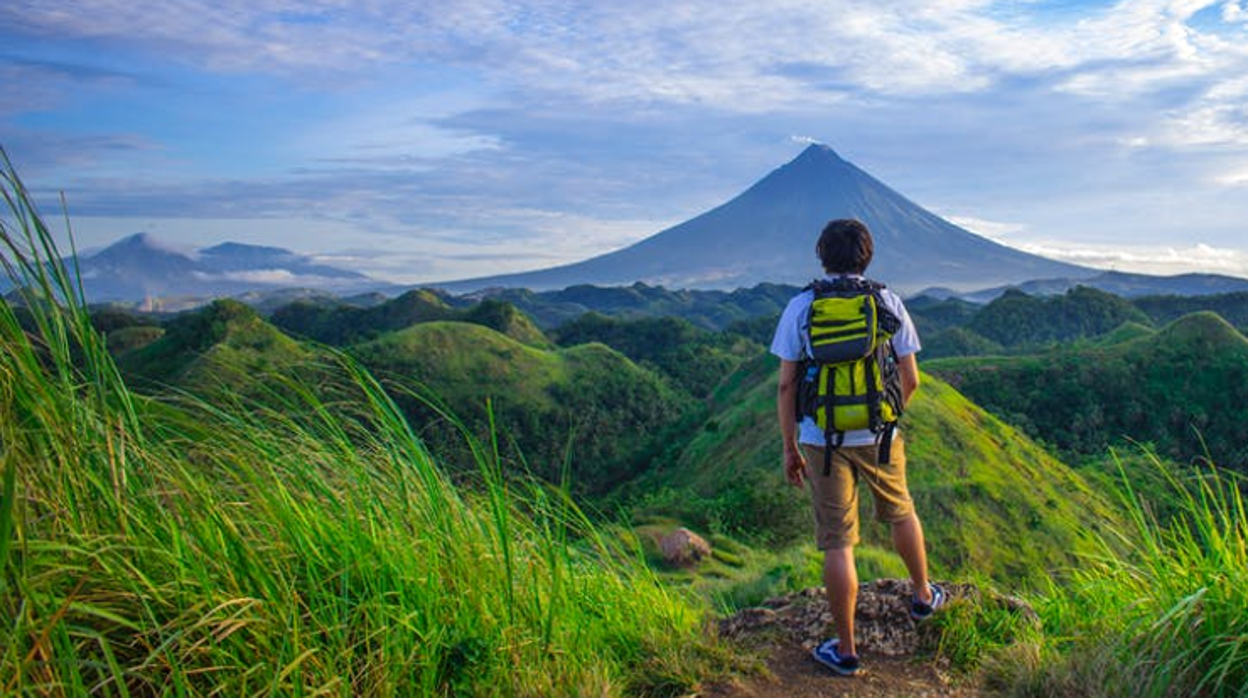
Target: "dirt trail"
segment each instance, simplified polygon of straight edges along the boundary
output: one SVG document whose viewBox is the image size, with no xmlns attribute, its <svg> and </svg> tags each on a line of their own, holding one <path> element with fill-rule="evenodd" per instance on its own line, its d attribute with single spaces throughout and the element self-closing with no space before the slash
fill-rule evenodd
<svg viewBox="0 0 1248 698">
<path fill-rule="evenodd" d="M 897 580 L 881 580 L 861 585 L 855 622 L 863 671 L 851 678 L 838 676 L 812 659 L 810 649 L 827 636 L 831 621 L 821 589 L 810 589 L 766 602 L 761 608 L 747 609 L 721 622 L 721 635 L 756 651 L 765 657 L 771 676 L 706 687 L 699 695 L 708 698 L 811 698 L 823 696 L 965 698 L 984 696 L 967 678 L 953 677 L 947 669 L 919 652 L 921 647 L 934 641 L 934 628 L 913 622 L 908 616 L 909 582 Z M 945 585 L 953 599 L 977 600 L 978 590 L 970 585 Z"/>
<path fill-rule="evenodd" d="M 932 664 L 905 657 L 895 657 L 862 652 L 863 671 L 854 677 L 840 677 L 813 660 L 808 650 L 790 641 L 775 643 L 767 649 L 770 677 L 753 679 L 742 682 L 709 686 L 698 695 L 707 698 L 809 698 L 842 697 L 975 698 L 984 695 L 972 685 L 953 681 L 948 674 Z"/>
</svg>

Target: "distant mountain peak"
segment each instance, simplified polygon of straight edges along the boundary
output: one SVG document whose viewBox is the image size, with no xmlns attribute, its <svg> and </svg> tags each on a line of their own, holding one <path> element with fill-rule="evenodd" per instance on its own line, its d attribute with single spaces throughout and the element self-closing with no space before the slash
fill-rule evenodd
<svg viewBox="0 0 1248 698">
<path fill-rule="evenodd" d="M 385 286 L 358 272 L 337 268 L 282 248 L 227 242 L 199 251 L 185 249 L 158 239 L 148 232 L 140 232 L 123 238 L 94 254 L 79 259 L 81 274 L 89 297 L 95 302 L 114 300 L 143 300 L 153 298 L 210 298 L 260 290 L 272 290 L 285 287 L 305 287 L 355 292 Z"/>
<path fill-rule="evenodd" d="M 122 238 L 115 242 L 113 246 L 122 246 L 145 245 L 151 244 L 155 239 L 150 233 L 144 232 L 138 232 Z"/>
<path fill-rule="evenodd" d="M 159 239 L 149 232 L 138 232 L 120 239 L 105 249 L 143 249 L 180 254 L 185 254 L 183 251 L 168 243 Z"/>
<path fill-rule="evenodd" d="M 845 162 L 832 147 L 823 143 L 813 142 L 806 148 L 791 162 L 796 163 L 807 161 L 828 162 Z"/>
<path fill-rule="evenodd" d="M 159 239 L 147 232 L 139 232 L 120 239 L 91 256 L 90 259 L 115 261 L 120 260 L 144 260 L 136 263 L 151 263 L 154 259 L 169 260 L 177 260 L 177 264 L 190 263 L 191 253 Z"/>
</svg>

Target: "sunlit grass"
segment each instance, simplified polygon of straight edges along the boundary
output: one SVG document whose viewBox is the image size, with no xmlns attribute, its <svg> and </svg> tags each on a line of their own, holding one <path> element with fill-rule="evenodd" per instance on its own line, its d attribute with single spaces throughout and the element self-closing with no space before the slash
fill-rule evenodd
<svg viewBox="0 0 1248 698">
<path fill-rule="evenodd" d="M 336 384 L 311 386 L 278 374 L 266 378 L 281 387 L 262 399 L 139 398 L 127 389 L 88 319 L 74 272 L 62 266 L 52 237 L 6 158 L 2 186 L 10 214 L 3 221 L 2 255 L 21 301 L 0 304 L 0 466 L 3 470 L 0 533 L 0 694 L 205 695 L 595 695 L 688 693 L 719 653 L 703 633 L 703 610 L 690 597 L 664 587 L 624 539 L 607 537 L 570 502 L 565 489 L 505 476 L 493 445 L 471 442 L 479 466 L 474 486 L 451 485 L 385 392 L 368 374 L 341 356 L 317 374 L 338 376 Z"/>
<path fill-rule="evenodd" d="M 1153 461 L 1169 492 L 1139 492 L 1124 472 L 1119 491 L 1131 523 L 1107 539 L 1103 555 L 1086 559 L 1038 598 L 1037 609 L 1043 622 L 1044 640 L 1015 646 L 996 661 L 992 678 L 1013 695 L 1200 696 L 1248 696 L 1248 524 L 1241 492 L 1242 480 L 1231 473 L 1216 470 L 1182 477 Z M 1164 496 L 1170 518 L 1155 517 L 1150 499 Z"/>
</svg>

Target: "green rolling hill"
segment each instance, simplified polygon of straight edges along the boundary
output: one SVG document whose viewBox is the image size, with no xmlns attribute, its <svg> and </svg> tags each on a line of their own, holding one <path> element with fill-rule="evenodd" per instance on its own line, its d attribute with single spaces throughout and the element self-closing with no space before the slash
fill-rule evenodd
<svg viewBox="0 0 1248 698">
<path fill-rule="evenodd" d="M 579 491 L 602 492 L 630 478 L 648 466 L 654 450 L 662 446 L 665 436 L 697 409 L 696 401 L 669 387 L 663 379 L 602 344 L 592 343 L 555 351 L 531 346 L 484 326 L 465 322 L 430 322 L 416 325 L 349 348 L 351 354 L 395 389 L 401 404 L 425 429 L 424 438 L 444 447 L 460 440 L 452 427 L 424 402 L 430 399 L 447 406 L 487 444 L 490 410 L 506 456 L 514 464 L 522 458 L 534 473 L 558 481 L 563 460 L 570 459 L 572 481 Z"/>
<path fill-rule="evenodd" d="M 347 353 L 385 382 L 421 436 L 450 464 L 476 467 L 456 420 L 483 445 L 496 435 L 505 464 L 516 474 L 532 473 L 557 483 L 563 476 L 566 461 L 573 486 L 580 492 L 603 492 L 644 470 L 669 433 L 700 409 L 697 402 L 663 378 L 601 343 L 590 343 L 558 350 L 513 305 L 488 301 L 456 314 L 465 321 L 425 321 L 348 347 Z M 116 358 L 128 381 L 147 392 L 175 388 L 212 399 L 241 396 L 251 399 L 289 399 L 282 386 L 288 376 L 321 387 L 329 398 L 341 383 L 328 367 L 334 363 L 326 350 L 291 338 L 240 302 L 218 301 L 200 310 L 182 315 L 167 324 L 162 335 L 145 346 L 122 353 Z"/>
<path fill-rule="evenodd" d="M 931 560 L 939 574 L 988 577 L 1006 586 L 1037 583 L 1048 574 L 1074 564 L 1075 554 L 1095 550 L 1089 534 L 1098 533 L 1116 520 L 1111 506 L 1078 475 L 1022 433 L 976 406 L 945 382 L 927 375 L 903 422 L 912 492 L 927 530 Z M 649 498 L 653 513 L 692 520 L 695 525 L 726 528 L 730 533 L 773 542 L 805 542 L 813 537 L 806 494 L 783 481 L 779 436 L 775 421 L 776 362 L 766 355 L 744 367 L 714 395 L 714 413 L 672 462 L 634 488 L 635 495 L 665 487 L 671 496 Z M 864 520 L 863 535 L 865 548 L 889 548 L 887 528 Z"/>
<path fill-rule="evenodd" d="M 462 321 L 486 326 L 527 344 L 548 348 L 551 343 L 526 314 L 505 300 L 487 299 L 474 303 L 459 301 L 429 289 L 416 289 L 374 305 L 362 306 L 342 301 L 301 300 L 276 308 L 269 320 L 282 330 L 295 336 L 339 346 L 370 340 L 416 324 L 435 321 Z"/>
<path fill-rule="evenodd" d="M 243 395 L 255 395 L 261 388 L 259 377 L 293 371 L 309 371 L 323 357 L 320 353 L 287 336 L 264 320 L 251 308 L 237 301 L 218 300 L 201 309 L 181 315 L 169 322 L 158 337 L 132 350 L 121 352 L 117 358 L 119 368 L 130 383 L 144 390 L 159 390 L 170 386 L 198 392 L 228 390 Z"/>
<path fill-rule="evenodd" d="M 1213 312 L 1186 315 L 1154 333 L 1132 325 L 1115 332 L 1127 341 L 1079 349 L 1067 348 L 1030 356 L 944 359 L 928 363 L 928 369 L 948 380 L 979 404 L 1074 457 L 1101 457 L 1107 449 L 1130 441 L 1152 444 L 1166 458 L 1188 461 L 1209 456 L 1222 467 L 1248 472 L 1248 423 L 1243 418 L 1242 406 L 1248 398 L 1248 339 Z"/>
</svg>

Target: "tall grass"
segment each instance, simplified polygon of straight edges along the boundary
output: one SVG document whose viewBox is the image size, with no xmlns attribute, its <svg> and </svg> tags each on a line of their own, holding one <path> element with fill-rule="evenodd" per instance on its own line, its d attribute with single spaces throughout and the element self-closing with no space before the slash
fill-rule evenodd
<svg viewBox="0 0 1248 698">
<path fill-rule="evenodd" d="M 1241 491 L 1242 479 L 1217 470 L 1183 478 L 1152 459 L 1169 492 L 1139 493 L 1124 470 L 1120 490 L 1131 524 L 1106 543 L 1102 556 L 1084 561 L 1065 581 L 1053 584 L 1038 605 L 1047 642 L 1015 647 L 998 661 L 994 678 L 1014 695 L 1195 696 L 1248 696 L 1248 523 Z M 1148 496 L 1177 497 L 1178 507 L 1168 500 L 1166 509 L 1176 511 L 1164 520 L 1156 515 Z"/>
<path fill-rule="evenodd" d="M 9 215 L 3 222 L 0 253 L 21 300 L 0 303 L 0 620 L 0 695 L 566 695 L 671 694 L 689 691 L 717 651 L 704 637 L 701 607 L 659 584 L 634 549 L 591 525 L 560 489 L 505 478 L 494 447 L 476 443 L 479 488 L 451 485 L 384 391 L 369 375 L 341 357 L 332 368 L 342 381 L 331 390 L 287 379 L 268 401 L 139 398 L 128 390 L 88 318 L 76 275 L 62 265 L 52 236 L 6 156 L 0 176 Z"/>
</svg>

